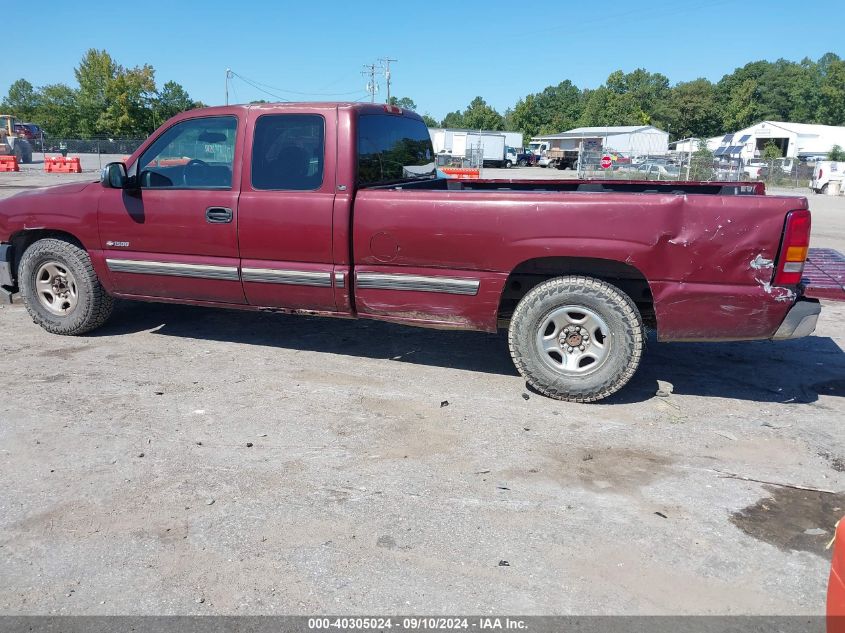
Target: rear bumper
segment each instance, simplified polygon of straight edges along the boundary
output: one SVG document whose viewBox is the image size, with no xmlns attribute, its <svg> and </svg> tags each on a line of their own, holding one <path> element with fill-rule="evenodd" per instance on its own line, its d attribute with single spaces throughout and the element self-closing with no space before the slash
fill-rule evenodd
<svg viewBox="0 0 845 633">
<path fill-rule="evenodd" d="M 792 306 L 778 329 L 772 337 L 773 340 L 780 340 L 800 338 L 808 336 L 814 332 L 821 309 L 819 301 L 815 299 L 801 298 Z"/>
</svg>

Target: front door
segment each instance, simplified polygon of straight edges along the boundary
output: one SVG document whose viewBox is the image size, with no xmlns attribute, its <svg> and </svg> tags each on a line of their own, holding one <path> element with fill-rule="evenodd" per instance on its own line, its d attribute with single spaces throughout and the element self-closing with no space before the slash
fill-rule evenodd
<svg viewBox="0 0 845 633">
<path fill-rule="evenodd" d="M 100 240 L 115 292 L 124 295 L 232 303 L 245 303 L 238 270 L 238 187 L 240 162 L 237 158 L 242 135 L 238 133 L 239 122 L 237 116 L 206 116 L 177 121 L 153 141 L 130 170 L 139 188 L 131 190 L 103 189 L 99 207 Z"/>
</svg>

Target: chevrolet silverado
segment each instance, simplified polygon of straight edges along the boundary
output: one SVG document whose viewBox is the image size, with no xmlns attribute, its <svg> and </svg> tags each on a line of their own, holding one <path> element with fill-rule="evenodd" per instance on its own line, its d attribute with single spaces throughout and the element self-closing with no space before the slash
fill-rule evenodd
<svg viewBox="0 0 845 633">
<path fill-rule="evenodd" d="M 353 103 L 286 103 L 216 107 L 186 111 L 163 124 L 126 162 L 106 165 L 98 182 L 68 184 L 20 193 L 0 202 L 0 284 L 7 295 L 18 291 L 35 323 L 55 334 L 78 335 L 97 328 L 109 318 L 115 298 L 382 320 L 417 326 L 487 331 L 508 328 L 508 345 L 516 367 L 532 387 L 551 397 L 584 403 L 605 398 L 628 383 L 643 355 L 646 327 L 654 328 L 660 341 L 704 341 L 795 338 L 812 334 L 820 309 L 819 301 L 803 296 L 802 271 L 809 244 L 810 214 L 804 197 L 767 196 L 759 183 L 692 182 L 447 180 L 438 176 L 428 130 L 419 116 L 394 106 Z"/>
</svg>

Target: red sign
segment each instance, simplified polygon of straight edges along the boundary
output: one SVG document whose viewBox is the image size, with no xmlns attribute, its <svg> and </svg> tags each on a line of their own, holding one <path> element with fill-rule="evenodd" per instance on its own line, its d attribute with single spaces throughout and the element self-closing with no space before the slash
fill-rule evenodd
<svg viewBox="0 0 845 633">
<path fill-rule="evenodd" d="M 602 169 L 609 169 L 612 165 L 612 160 L 610 156 L 609 155 L 605 155 L 601 157 L 600 165 Z"/>
</svg>

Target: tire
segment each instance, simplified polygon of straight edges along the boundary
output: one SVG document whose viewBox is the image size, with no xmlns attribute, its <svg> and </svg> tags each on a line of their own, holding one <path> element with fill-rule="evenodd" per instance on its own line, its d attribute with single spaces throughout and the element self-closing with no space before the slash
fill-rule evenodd
<svg viewBox="0 0 845 633">
<path fill-rule="evenodd" d="M 528 164 L 527 163 L 525 159 L 522 159 L 518 161 L 517 164 L 519 167 L 524 167 Z"/>
<path fill-rule="evenodd" d="M 51 333 L 65 335 L 78 335 L 95 329 L 107 321 L 113 309 L 113 299 L 105 291 L 95 273 L 90 258 L 84 249 L 67 241 L 53 238 L 37 240 L 25 250 L 19 265 L 18 284 L 27 310 L 35 323 Z"/>
<path fill-rule="evenodd" d="M 634 374 L 640 362 L 644 348 L 645 334 L 641 316 L 632 299 L 616 287 L 595 278 L 582 276 L 566 276 L 552 279 L 540 284 L 527 293 L 518 304 L 511 319 L 508 338 L 510 351 L 515 366 L 531 387 L 551 398 L 573 402 L 594 402 L 610 396 L 625 385 Z"/>
<path fill-rule="evenodd" d="M 821 194 L 827 194 L 828 187 L 828 183 L 825 183 L 819 190 L 818 192 Z"/>
<path fill-rule="evenodd" d="M 507 160 L 505 163 L 504 167 L 509 169 L 510 168 L 514 165 L 513 164 L 510 160 Z"/>
</svg>

